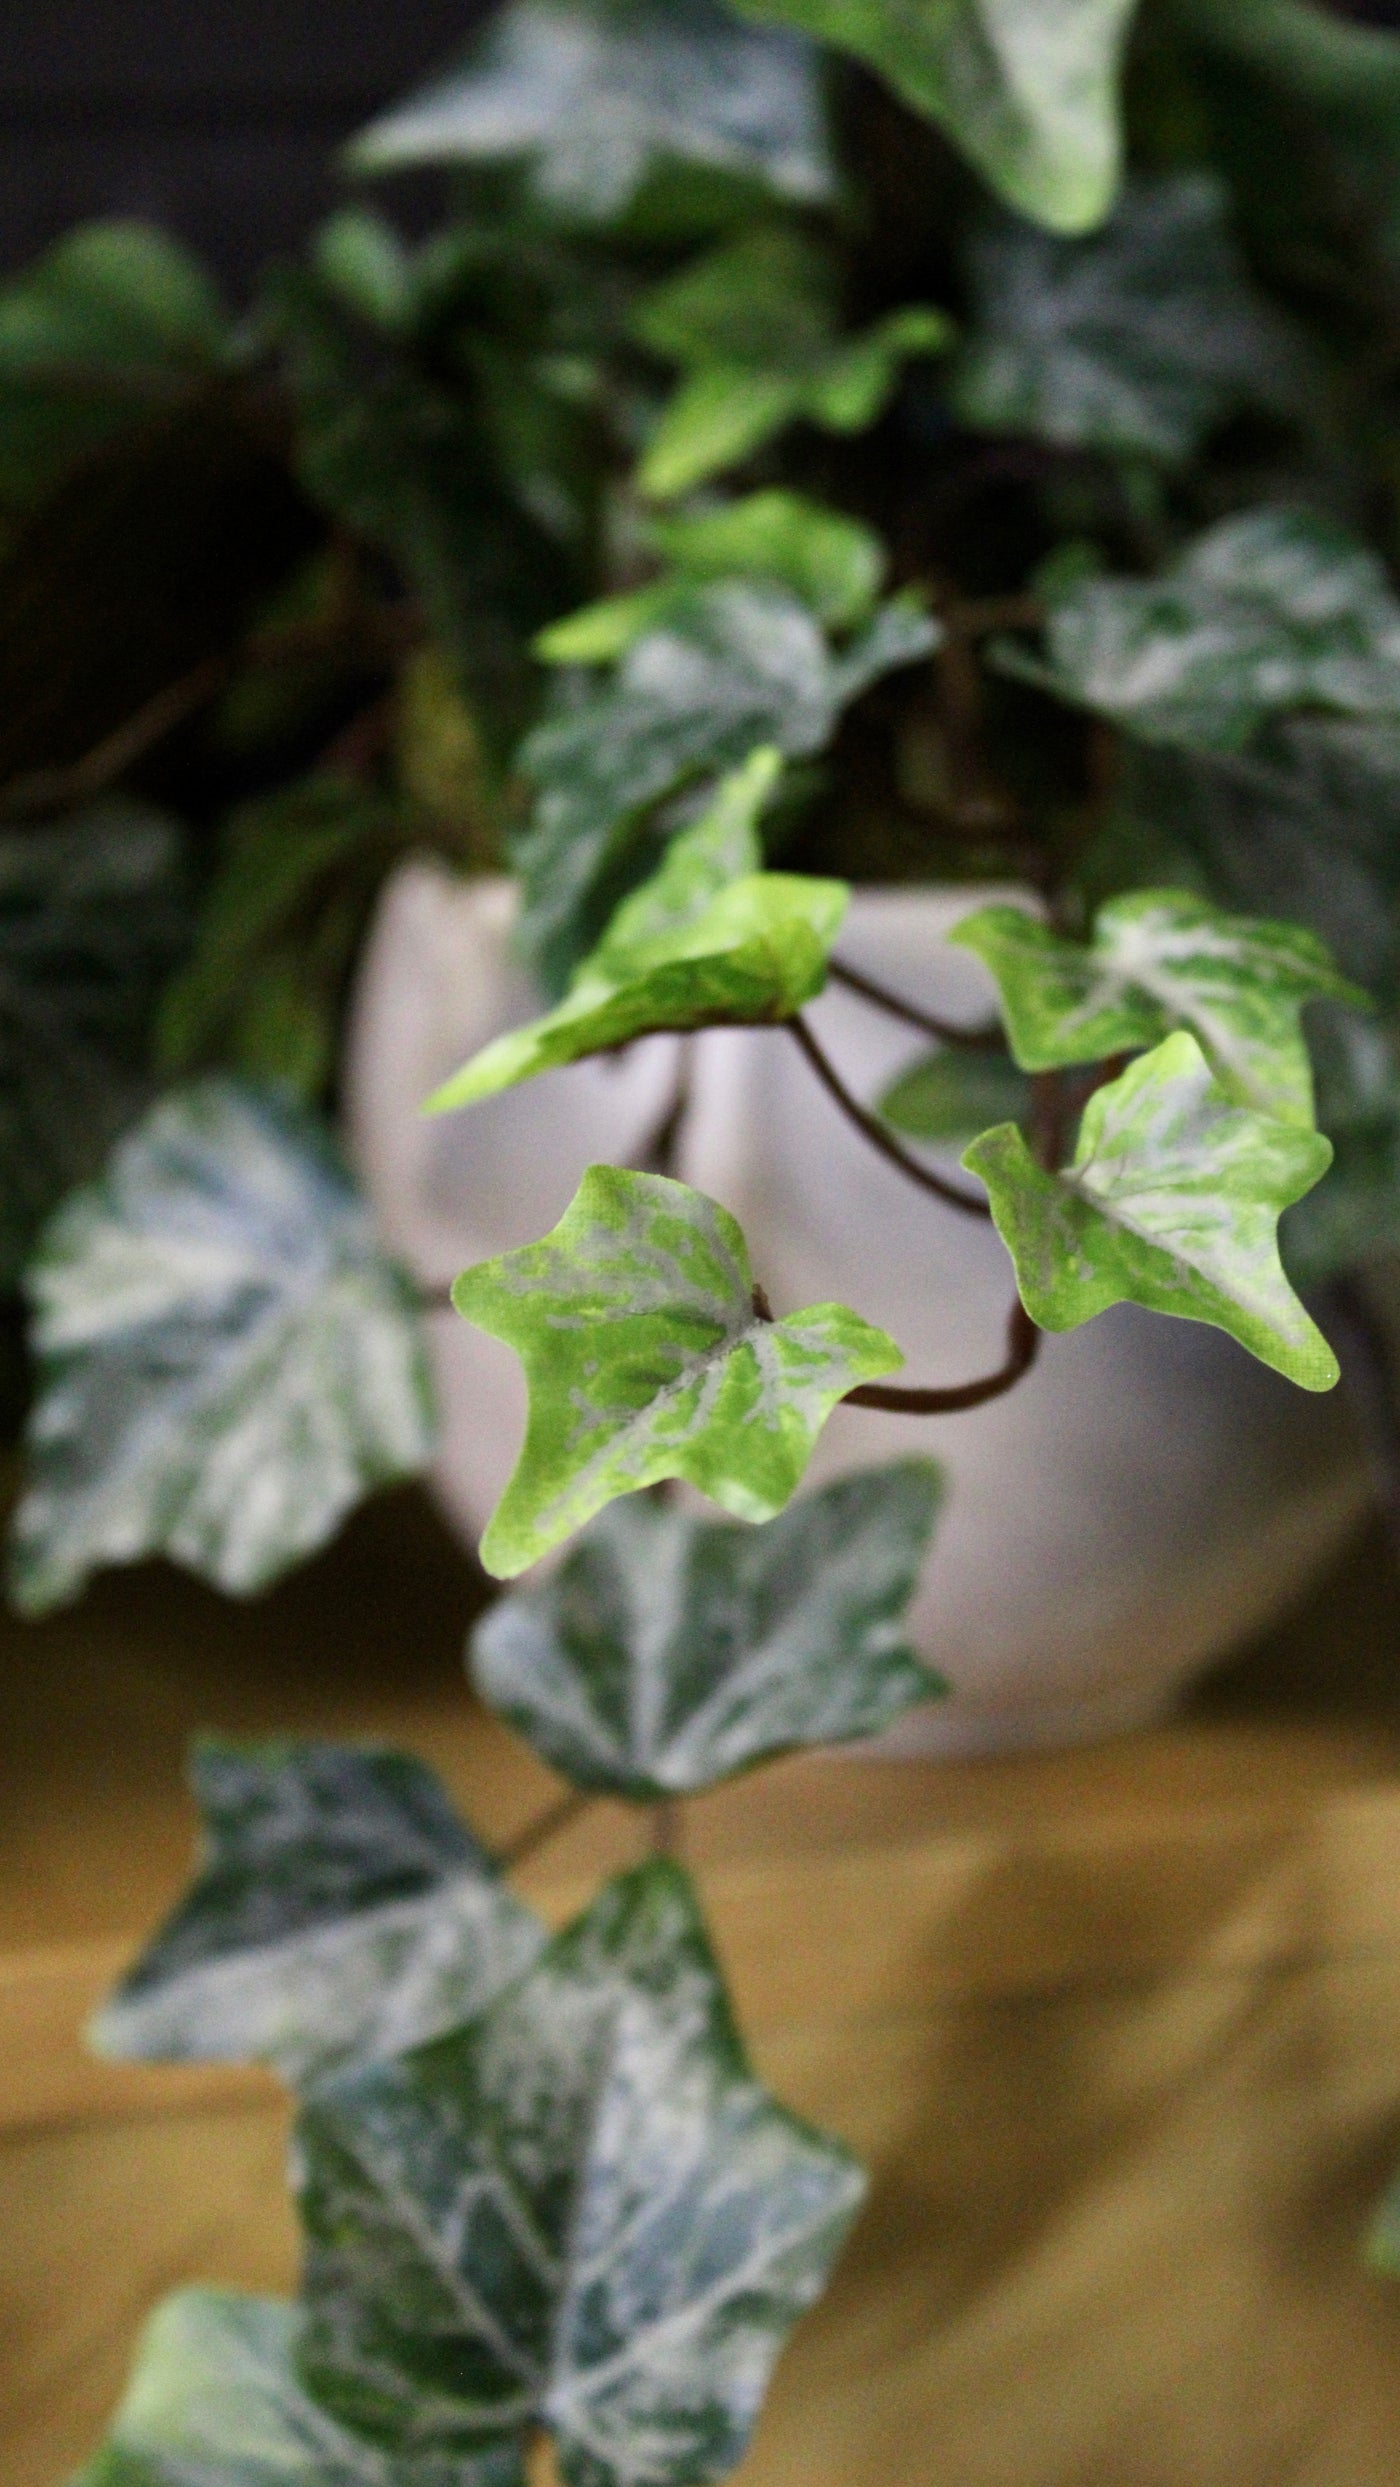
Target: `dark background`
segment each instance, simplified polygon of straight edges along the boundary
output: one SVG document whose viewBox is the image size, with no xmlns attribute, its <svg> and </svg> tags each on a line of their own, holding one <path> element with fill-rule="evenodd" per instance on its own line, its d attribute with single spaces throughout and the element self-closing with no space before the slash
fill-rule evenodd
<svg viewBox="0 0 1400 2487">
<path fill-rule="evenodd" d="M 224 0 L 0 0 L 0 268 L 14 267 L 80 217 L 114 213 L 140 214 L 168 224 L 238 283 L 278 249 L 290 245 L 338 196 L 329 156 L 371 114 L 448 59 L 491 0 Z M 1400 0 L 1335 0 L 1351 16 L 1400 26 Z"/>
</svg>

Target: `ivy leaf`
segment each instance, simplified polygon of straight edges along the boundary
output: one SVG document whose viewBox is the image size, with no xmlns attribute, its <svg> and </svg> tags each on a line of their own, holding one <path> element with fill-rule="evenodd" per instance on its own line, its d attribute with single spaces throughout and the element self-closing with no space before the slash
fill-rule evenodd
<svg viewBox="0 0 1400 2487">
<path fill-rule="evenodd" d="M 910 1706 L 947 1689 L 900 1638 L 899 1620 L 916 1584 L 940 1496 L 940 1473 L 931 1461 L 914 1459 L 845 1478 L 803 1499 L 762 1530 L 700 1520 L 647 1499 L 617 1504 L 600 1515 L 550 1579 L 500 1600 L 475 1629 L 470 1670 L 480 1695 L 573 1784 L 641 1802 L 708 1786 L 795 1746 L 827 1744 L 877 1733 Z"/>
<path fill-rule="evenodd" d="M 106 2445 L 73 2481 L 73 2487 L 523 2487 L 524 2469 L 518 2448 L 508 2443 L 448 2467 L 437 2454 L 386 2453 L 341 2425 L 309 2395 L 296 2370 L 305 2317 L 296 2306 L 228 2291 L 189 2288 L 167 2298 L 148 2321 L 138 2349 L 135 2370 Z"/>
<path fill-rule="evenodd" d="M 1118 66 L 1134 0 L 909 0 L 736 0 L 744 15 L 782 23 L 853 53 L 882 75 L 906 102 L 938 123 L 999 193 L 1020 212 L 1061 232 L 1085 231 L 1103 219 L 1117 184 L 1121 144 L 1117 100 Z"/>
<path fill-rule="evenodd" d="M 897 1131 L 926 1142 L 964 1145 L 995 1122 L 1027 1120 L 1032 1106 L 1030 1080 L 1007 1053 L 942 1047 L 904 1071 L 880 1099 L 879 1112 Z"/>
<path fill-rule="evenodd" d="M 1323 1005 L 1312 1032 L 1318 1094 L 1318 1122 L 1333 1146 L 1333 1163 L 1318 1186 L 1287 1212 L 1281 1229 L 1284 1263 L 1296 1285 L 1314 1286 L 1394 1252 L 1400 1244 L 1400 1060 L 1395 1029 Z"/>
<path fill-rule="evenodd" d="M 75 227 L 0 291 L 0 502 L 23 509 L 48 492 L 73 460 L 179 401 L 189 388 L 218 368 L 227 346 L 227 322 L 216 291 L 204 267 L 168 236 L 137 220 L 109 219 Z"/>
<path fill-rule="evenodd" d="M 119 1147 L 104 1179 L 70 1199 L 49 1226 L 28 1276 L 40 1388 L 29 1430 L 30 1482 L 16 1514 L 11 1585 L 22 1609 L 37 1614 L 74 1597 L 94 1568 L 161 1552 L 234 1595 L 256 1591 L 327 1540 L 349 1509 L 372 1488 L 421 1469 L 431 1452 L 430 1410 L 412 1289 L 376 1248 L 368 1215 L 317 1127 L 289 1106 L 219 1080 L 166 1097 Z"/>
<path fill-rule="evenodd" d="M 424 164 L 466 164 L 528 158 L 539 198 L 552 208 L 591 220 L 617 216 L 655 170 L 678 163 L 741 178 L 803 202 L 826 199 L 834 185 L 814 62 L 807 48 L 784 34 L 753 32 L 709 0 L 513 0 L 481 34 L 461 65 L 373 123 L 348 151 L 351 170 L 372 175 Z"/>
<path fill-rule="evenodd" d="M 420 1763 L 403 1754 L 324 1743 L 245 1745 L 204 1738 L 194 1748 L 190 1775 L 204 1830 L 199 1872 L 189 1893 L 98 2014 L 90 2036 L 104 2055 L 160 2061 L 266 2060 L 294 2083 L 306 2083 L 353 2059 L 394 2055 L 472 2019 L 532 1962 L 544 1938 L 535 1918 L 503 1886 L 489 1857 L 459 1820 L 438 1780 Z"/>
<path fill-rule="evenodd" d="M 633 317 L 636 336 L 657 356 L 680 363 L 690 375 L 662 414 L 636 475 L 640 490 L 658 500 L 673 498 L 726 467 L 741 462 L 800 416 L 836 432 L 859 431 L 874 421 L 893 392 L 903 359 L 944 349 L 952 333 L 946 314 L 924 305 L 896 310 L 857 337 L 840 334 L 833 265 L 815 245 L 788 225 L 756 227 L 704 255 L 647 295 Z"/>
<path fill-rule="evenodd" d="M 558 1225 L 543 1240 L 475 1266 L 456 1280 L 452 1300 L 463 1317 L 515 1348 L 525 1369 L 530 1401 L 525 1443 L 516 1469 L 482 1539 L 481 1561 L 497 1577 L 515 1576 L 617 1497 L 671 1477 L 684 1477 L 738 1519 L 761 1523 L 780 1511 L 798 1486 L 818 1434 L 836 1402 L 859 1384 L 897 1368 L 904 1361 L 893 1341 L 841 1304 L 823 1304 L 770 1321 L 757 1315 L 747 1250 L 736 1220 L 704 1194 L 666 1178 L 593 1165 Z"/>
<path fill-rule="evenodd" d="M 738 578 L 695 588 L 661 628 L 648 631 L 629 648 L 611 678 L 534 730 L 522 750 L 522 766 L 540 790 L 531 823 L 512 851 L 523 882 L 522 944 L 553 997 L 593 946 L 622 897 L 649 873 L 648 821 L 654 807 L 686 788 L 738 765 L 759 744 L 773 743 L 786 757 L 808 757 L 823 748 L 845 707 L 885 673 L 924 656 L 937 644 L 938 629 L 911 600 L 891 599 L 845 649 L 834 651 L 808 607 L 776 583 Z"/>
<path fill-rule="evenodd" d="M 1400 715 L 1400 610 L 1379 559 L 1332 521 L 1293 510 L 1265 507 L 1209 529 L 1159 580 L 1087 579 L 1054 597 L 1047 621 L 1044 664 L 1005 646 L 998 651 L 1003 667 L 1112 720 L 1145 739 L 1210 749 L 1238 749 L 1270 715 L 1308 706 L 1355 716 Z"/>
<path fill-rule="evenodd" d="M 0 832 L 0 1285 L 13 1284 L 43 1220 L 69 1188 L 95 1174 L 117 1134 L 145 1100 L 147 1023 L 160 986 L 183 944 L 186 909 L 179 835 L 171 821 L 143 806 L 114 797 L 51 827 Z"/>
<path fill-rule="evenodd" d="M 961 1162 L 986 1183 L 995 1224 L 1012 1256 L 1023 1301 L 1038 1326 L 1053 1331 L 1072 1329 L 1115 1302 L 1127 1301 L 1222 1328 L 1264 1362 L 1308 1390 L 1328 1390 L 1339 1376 L 1332 1352 L 1290 1288 L 1279 1260 L 1276 1232 L 1279 1213 L 1316 1184 L 1332 1159 L 1326 1138 L 1235 1105 L 1217 1083 L 1194 1035 L 1177 1031 L 1088 1100 L 1072 1165 L 1055 1175 L 1040 1169 L 1015 1126 L 1003 1125 L 977 1139 Z"/>
<path fill-rule="evenodd" d="M 795 2319 L 818 2295 L 859 2201 L 863 2179 L 847 2153 L 782 2111 L 749 2073 L 688 1879 L 660 1861 L 616 1880 L 479 2024 L 394 2063 L 343 2077 L 309 2103 L 299 2127 L 309 2324 L 300 2364 L 308 2384 L 333 2413 L 384 2448 L 475 2455 L 533 2419 L 552 2431 L 567 2487 L 690 2487 L 722 2477 L 743 2455 L 774 2361 Z"/>
<path fill-rule="evenodd" d="M 718 1024 L 766 1024 L 789 1018 L 823 986 L 829 954 L 850 900 L 846 883 L 753 870 L 733 879 L 724 868 L 738 829 L 748 829 L 781 771 L 780 755 L 768 747 L 726 781 L 699 822 L 675 839 L 658 874 L 621 906 L 598 949 L 578 968 L 565 1000 L 543 1017 L 490 1043 L 436 1091 L 425 1110 L 436 1113 L 466 1106 L 517 1082 L 658 1030 L 684 1030 Z"/>
<path fill-rule="evenodd" d="M 670 566 L 670 574 L 641 589 L 599 601 L 550 626 L 536 638 L 535 653 L 552 665 L 613 663 L 644 631 L 664 624 L 673 612 L 683 609 L 693 585 L 740 575 L 774 580 L 790 588 L 829 630 L 849 629 L 870 618 L 887 566 L 878 537 L 861 523 L 790 492 L 769 489 L 712 509 L 653 518 L 648 537 Z"/>
<path fill-rule="evenodd" d="M 1297 413 L 1312 372 L 1304 342 L 1253 292 L 1228 226 L 1228 193 L 1214 175 L 1194 173 L 1129 183 L 1109 224 L 1087 239 L 1062 239 L 1006 216 L 986 221 L 971 239 L 969 273 L 975 310 L 971 329 L 953 365 L 950 402 L 969 428 L 1024 434 L 1064 447 L 1143 455 L 1175 463 L 1189 458 L 1221 420 L 1245 405 Z"/>
<path fill-rule="evenodd" d="M 997 983 L 1013 1055 L 1024 1070 L 1037 1071 L 1149 1047 L 1178 1027 L 1193 1031 L 1221 1087 L 1236 1104 L 1309 1128 L 1313 1120 L 1312 1076 L 1300 1018 L 1304 1003 L 1323 994 L 1365 1005 L 1368 998 L 1341 978 L 1320 940 L 1299 926 L 1230 915 L 1187 893 L 1146 889 L 1100 907 L 1089 943 L 1068 942 L 1015 907 L 992 905 L 961 921 L 948 937 L 982 959 Z"/>
</svg>

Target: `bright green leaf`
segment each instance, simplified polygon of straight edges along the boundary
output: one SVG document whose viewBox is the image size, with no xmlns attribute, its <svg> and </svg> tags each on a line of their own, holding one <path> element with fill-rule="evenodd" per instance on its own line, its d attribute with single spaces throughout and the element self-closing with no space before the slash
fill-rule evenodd
<svg viewBox="0 0 1400 2487">
<path fill-rule="evenodd" d="M 899 1620 L 915 1587 L 937 1508 L 940 1475 L 931 1461 L 915 1459 L 841 1479 L 797 1503 L 762 1530 L 702 1521 L 649 1499 L 619 1503 L 599 1516 L 550 1579 L 500 1600 L 474 1630 L 470 1668 L 479 1694 L 574 1784 L 640 1801 L 703 1788 L 791 1747 L 826 1744 L 878 1733 L 907 1708 L 947 1688 L 908 1649 Z"/>
<path fill-rule="evenodd" d="M 489 1857 L 466 1830 L 431 1771 L 404 1754 L 323 1743 L 247 1745 L 204 1739 L 193 1748 L 191 1778 L 204 1832 L 199 1871 L 191 1890 L 100 2011 L 90 2033 L 102 2054 L 161 2061 L 265 2060 L 301 2084 L 351 2060 L 394 2055 L 471 2020 L 531 1963 L 544 1937 L 536 1920 L 501 1884 Z"/>
<path fill-rule="evenodd" d="M 681 163 L 761 183 L 775 192 L 808 202 L 827 197 L 833 181 L 814 60 L 791 36 L 747 29 L 709 0 L 512 0 L 477 38 L 464 63 L 370 125 L 349 150 L 350 169 L 372 175 L 424 164 L 465 164 L 527 158 L 540 199 L 556 209 L 593 220 L 619 214 L 658 166 Z"/>
<path fill-rule="evenodd" d="M 751 823 L 769 796 L 782 763 L 770 747 L 722 784 L 702 819 L 674 841 L 657 876 L 623 903 L 597 950 L 578 969 L 565 999 L 544 1017 L 493 1041 L 436 1091 L 425 1110 L 437 1113 L 468 1105 L 511 1084 L 657 1030 L 686 1030 L 714 1024 L 766 1024 L 789 1018 L 820 990 L 850 895 L 846 883 L 753 870 L 736 879 L 726 869 L 739 832 L 755 843 Z"/>
<path fill-rule="evenodd" d="M 974 319 L 953 367 L 951 401 L 961 421 L 970 427 L 1025 435 L 1061 446 L 1184 461 L 1227 415 L 1255 404 L 1295 414 L 1314 374 L 1305 345 L 1253 291 L 1229 230 L 1227 192 L 1212 175 L 1195 172 L 1130 184 L 1103 232 L 1083 239 L 1056 238 L 1008 217 L 990 220 L 974 233 L 969 257 Z"/>
<path fill-rule="evenodd" d="M 657 499 L 670 499 L 749 456 L 799 415 L 838 431 L 860 430 L 875 419 L 892 392 L 904 359 L 942 350 L 952 333 L 946 314 L 915 305 L 889 315 L 860 337 L 841 335 L 833 266 L 816 245 L 789 226 L 758 226 L 699 258 L 645 297 L 633 320 L 637 336 L 654 354 L 683 365 L 689 375 L 662 414 L 637 474 L 641 490 Z"/>
<path fill-rule="evenodd" d="M 1114 1303 L 1127 1301 L 1222 1328 L 1263 1361 L 1309 1390 L 1328 1390 L 1338 1378 L 1336 1359 L 1287 1283 L 1277 1252 L 1278 1215 L 1320 1179 L 1332 1157 L 1326 1138 L 1234 1105 L 1217 1083 L 1195 1037 L 1182 1030 L 1131 1064 L 1117 1080 L 1095 1092 L 1085 1109 L 1073 1163 L 1057 1175 L 1039 1168 L 1017 1127 L 1006 1124 L 983 1135 L 962 1159 L 986 1184 L 996 1225 L 1013 1258 L 1022 1299 L 1035 1322 L 1049 1331 L 1070 1330 Z"/>
<path fill-rule="evenodd" d="M 740 763 L 758 744 L 773 743 L 788 757 L 810 757 L 827 742 L 844 708 L 882 674 L 927 655 L 939 639 L 936 626 L 910 600 L 889 600 L 851 643 L 834 652 L 808 606 L 775 582 L 734 578 L 694 589 L 666 621 L 629 646 L 613 677 L 539 726 L 523 746 L 522 766 L 540 790 L 530 825 L 513 850 L 523 883 L 522 945 L 553 996 L 594 945 L 619 900 L 646 875 L 657 851 L 648 820 L 655 805 Z"/>
<path fill-rule="evenodd" d="M 1147 739 L 1222 750 L 1242 746 L 1269 716 L 1313 706 L 1357 717 L 1400 715 L 1400 609 L 1379 559 L 1332 521 L 1294 510 L 1266 508 L 1225 520 L 1198 539 L 1159 580 L 1087 579 L 1054 600 L 1046 624 L 1046 658 L 1043 664 L 1004 647 L 999 654 L 1007 667 Z"/>
<path fill-rule="evenodd" d="M 963 1146 L 995 1122 L 1025 1122 L 1031 1107 L 1030 1080 L 1005 1051 L 968 1048 L 941 1047 L 903 1072 L 879 1101 L 880 1116 L 904 1135 L 927 1142 Z"/>
<path fill-rule="evenodd" d="M 678 1868 L 659 1861 L 618 1879 L 475 2027 L 391 2064 L 346 2076 L 317 2095 L 299 2124 L 302 2208 L 310 2240 L 303 2373 L 320 2400 L 383 2448 L 473 2455 L 534 2419 L 551 2430 L 566 2487 L 696 2487 L 725 2475 L 743 2455 L 775 2358 L 796 2318 L 818 2295 L 862 2194 L 862 2176 L 846 2152 L 782 2111 L 750 2075 L 690 1885 Z"/>
<path fill-rule="evenodd" d="M 617 1497 L 671 1477 L 684 1477 L 741 1520 L 761 1523 L 780 1511 L 798 1486 L 818 1434 L 836 1402 L 859 1384 L 895 1369 L 904 1360 L 894 1342 L 844 1306 L 824 1303 L 770 1322 L 757 1314 L 746 1247 L 735 1219 L 705 1195 L 663 1177 L 594 1165 L 558 1225 L 543 1240 L 472 1268 L 457 1279 L 452 1298 L 462 1316 L 517 1350 L 531 1393 L 525 1444 L 515 1471 L 482 1540 L 481 1560 L 497 1577 L 518 1574 Z"/>
<path fill-rule="evenodd" d="M 430 1413 L 413 1290 L 377 1249 L 367 1214 L 317 1127 L 284 1104 L 219 1080 L 167 1097 L 119 1147 L 104 1179 L 72 1197 L 49 1226 L 28 1276 L 40 1386 L 29 1430 L 30 1479 L 15 1519 L 12 1584 L 21 1607 L 36 1614 L 75 1596 L 93 1569 L 161 1552 L 235 1595 L 256 1591 L 326 1541 L 352 1506 L 373 1488 L 421 1469 L 431 1452 Z"/>
<path fill-rule="evenodd" d="M 961 921 L 948 938 L 979 956 L 997 982 L 1012 1052 L 1024 1070 L 1039 1071 L 1153 1046 L 1174 1029 L 1187 1028 L 1196 1036 L 1216 1078 L 1235 1103 L 1309 1128 L 1313 1118 L 1312 1076 L 1300 1018 L 1304 1003 L 1323 994 L 1364 1004 L 1367 998 L 1345 983 L 1317 937 L 1297 926 L 1231 915 L 1180 891 L 1147 889 L 1101 906 L 1088 943 L 1067 941 L 1020 909 L 995 904 Z"/>
<path fill-rule="evenodd" d="M 445 2465 L 438 2454 L 388 2453 L 342 2426 L 309 2395 L 296 2370 L 304 2321 L 299 2307 L 222 2290 L 188 2289 L 166 2299 L 147 2323 L 138 2349 L 135 2370 L 106 2445 L 73 2481 L 73 2487 L 524 2487 L 520 2449 L 512 2443 Z"/>
<path fill-rule="evenodd" d="M 737 0 L 744 15 L 785 24 L 855 54 L 880 73 L 905 101 L 940 124 L 999 193 L 1020 212 L 1059 231 L 1080 232 L 1099 222 L 1111 203 L 1118 176 L 1120 148 L 1117 90 L 1120 55 L 1134 0 Z"/>
<path fill-rule="evenodd" d="M 14 1283 L 42 1222 L 69 1187 L 94 1176 L 123 1125 L 139 1110 L 146 1093 L 147 1026 L 162 979 L 177 958 L 186 929 L 181 846 L 174 824 L 159 813 L 121 798 L 111 798 L 56 825 L 0 832 L 0 1287 Z"/>
</svg>

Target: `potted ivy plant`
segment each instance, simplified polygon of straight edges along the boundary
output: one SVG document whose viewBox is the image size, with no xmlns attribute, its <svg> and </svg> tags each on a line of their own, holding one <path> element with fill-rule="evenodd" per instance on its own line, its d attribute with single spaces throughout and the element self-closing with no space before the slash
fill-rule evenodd
<svg viewBox="0 0 1400 2487">
<path fill-rule="evenodd" d="M 476 1686 L 574 1786 L 650 1808 L 656 1854 L 551 1940 L 420 1767 L 386 1753 L 206 1745 L 194 1762 L 207 1843 L 195 1886 L 100 2017 L 97 2043 L 122 2055 L 270 2059 L 297 2087 L 306 2284 L 295 2307 L 195 2291 L 158 2313 L 90 2487 L 516 2481 L 541 2430 L 576 2487 L 719 2478 L 741 2457 L 775 2356 L 855 2215 L 860 2172 L 753 2080 L 675 1841 L 679 1800 L 778 1751 L 882 1731 L 940 1693 L 912 1608 L 942 1489 L 918 1426 L 976 1422 L 1041 1387 L 1043 1338 L 1125 1340 L 1053 1402 L 1043 1446 L 1136 1392 L 1165 1505 L 1178 1410 L 1203 1399 L 1230 1422 L 1186 1437 L 1215 1478 L 1271 1437 L 1284 1510 L 1249 1596 L 1356 1509 L 1356 1458 L 1324 1411 L 1339 1370 L 1326 1326 L 1368 1352 L 1397 1220 L 1393 816 L 1400 758 L 1400 606 L 1390 582 L 1399 42 L 1296 0 L 1211 11 L 1188 0 L 849 7 L 845 0 L 507 0 L 461 67 L 364 134 L 351 173 L 450 168 L 446 220 L 412 243 L 377 208 L 348 207 L 233 320 L 177 244 L 125 225 L 74 234 L 0 299 L 0 678 L 26 693 L 6 751 L 0 890 L 12 1064 L 10 1262 L 25 1269 L 35 1376 L 11 1576 L 31 1612 L 76 1594 L 94 1567 L 160 1551 L 245 1594 L 326 1540 L 356 1497 L 433 1456 L 425 1326 L 508 1348 L 528 1388 L 523 1446 L 480 1540 L 502 1595 L 473 1638 Z M 517 1126 L 512 1180 L 555 1186 L 586 1126 L 602 1135 L 566 1204 L 454 1272 L 414 1255 L 442 1157 L 402 1181 L 394 1125 L 460 1133 L 554 1081 L 564 1119 Z M 917 1298 L 924 1246 L 768 1066 L 782 1060 L 927 1219 L 958 1220 L 1005 1291 L 993 1345 L 953 1321 L 947 1373 L 918 1370 L 862 1276 Z M 371 1027 L 429 976 L 393 945 L 415 907 L 449 986 L 466 962 L 470 1029 L 428 1009 L 432 1096 Z M 835 1410 L 905 1428 L 911 1448 L 798 1492 Z M 838 1059 L 836 1002 L 899 1033 L 872 1085 Z M 1046 1449 L 1002 1502 L 1026 1534 L 1052 1487 Z M 373 1215 L 326 1128 L 343 1103 L 360 1138 Z M 848 1301 L 812 1244 L 856 1237 Z M 769 1177 L 779 1215 L 736 1218 Z M 873 935 L 911 908 L 904 950 Z"/>
</svg>

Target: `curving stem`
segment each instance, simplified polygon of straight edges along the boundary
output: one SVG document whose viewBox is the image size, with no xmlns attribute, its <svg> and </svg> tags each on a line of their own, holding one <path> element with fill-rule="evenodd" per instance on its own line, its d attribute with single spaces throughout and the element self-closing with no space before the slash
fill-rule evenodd
<svg viewBox="0 0 1400 2487">
<path fill-rule="evenodd" d="M 890 1130 L 851 1095 L 800 1012 L 784 1023 L 837 1106 L 875 1149 L 903 1172 L 908 1179 L 964 1214 L 989 1220 L 991 1210 L 983 1197 L 968 1192 L 919 1162 L 905 1149 Z"/>
<path fill-rule="evenodd" d="M 1042 1333 L 1017 1299 L 1009 1317 L 1006 1359 L 994 1372 L 964 1384 L 924 1389 L 877 1383 L 859 1386 L 847 1394 L 843 1404 L 917 1416 L 951 1414 L 973 1408 L 1008 1392 L 1032 1366 L 1039 1351 Z"/>
<path fill-rule="evenodd" d="M 908 1002 L 880 983 L 834 958 L 828 962 L 828 979 L 845 987 L 885 1013 L 917 1029 L 944 1045 L 982 1050 L 1005 1050 L 1005 1037 L 999 1024 L 969 1026 L 948 1020 Z"/>
</svg>

